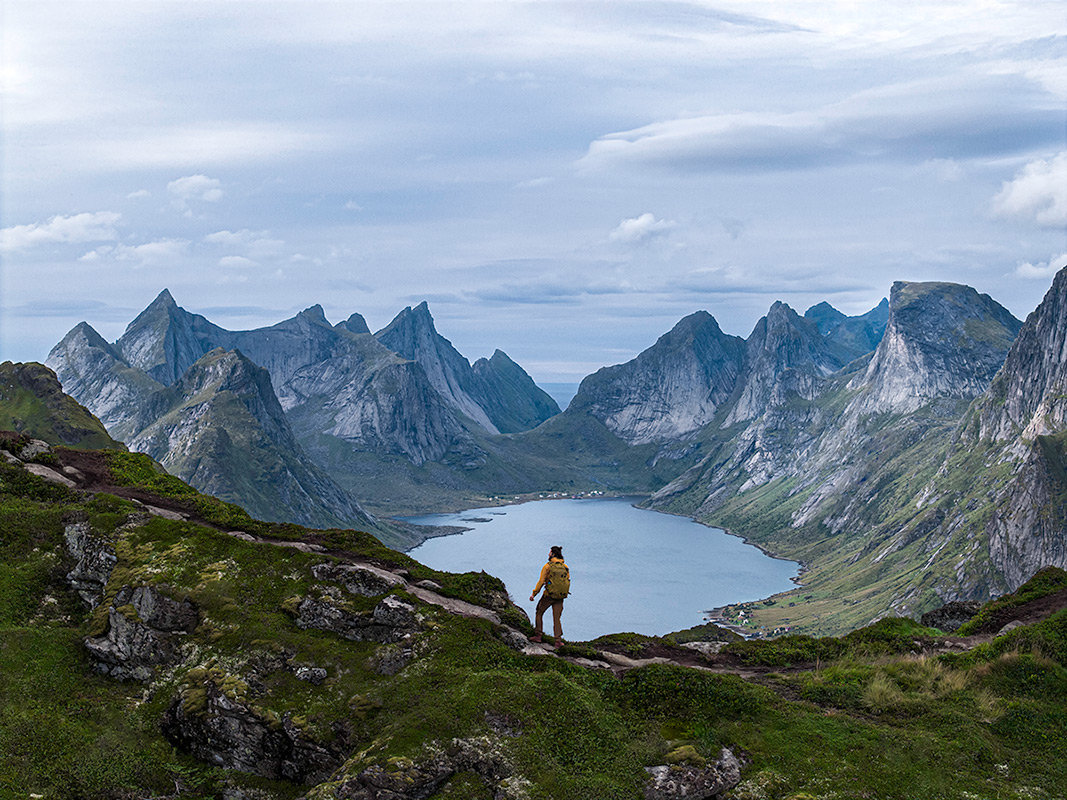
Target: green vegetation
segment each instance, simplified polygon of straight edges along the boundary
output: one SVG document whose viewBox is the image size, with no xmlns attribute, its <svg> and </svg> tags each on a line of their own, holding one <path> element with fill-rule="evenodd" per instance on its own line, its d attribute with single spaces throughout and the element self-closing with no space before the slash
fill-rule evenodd
<svg viewBox="0 0 1067 800">
<path fill-rule="evenodd" d="M 992 625 L 996 625 L 996 620 L 1002 620 L 998 627 L 1011 620 L 1004 619 L 1004 612 L 1022 605 L 1067 589 L 1067 571 L 1054 567 L 1046 567 L 1037 573 L 1017 590 L 988 603 L 976 616 L 958 629 L 955 635 L 962 636 L 986 630 Z"/>
<path fill-rule="evenodd" d="M 330 798 L 329 782 L 313 788 L 212 767 L 177 750 L 160 734 L 160 719 L 177 698 L 191 716 L 209 714 L 208 697 L 219 692 L 274 729 L 287 726 L 312 742 L 350 754 L 347 776 L 374 764 L 394 773 L 418 765 L 434 745 L 483 736 L 529 785 L 533 799 L 640 798 L 645 766 L 670 763 L 681 769 L 714 762 L 724 745 L 751 759 L 732 798 L 864 797 L 1055 798 L 1067 781 L 1067 611 L 969 653 L 939 658 L 911 655 L 929 632 L 909 620 L 887 619 L 838 639 L 792 636 L 770 641 L 734 642 L 725 649 L 749 670 L 792 669 L 751 680 L 660 663 L 615 674 L 553 657 L 527 657 L 505 645 L 494 625 L 418 604 L 426 623 L 411 647 L 411 664 L 395 673 L 375 667 L 401 646 L 352 641 L 294 624 L 301 597 L 331 597 L 352 613 L 367 612 L 379 602 L 313 580 L 310 568 L 331 556 L 244 541 L 208 525 L 144 516 L 132 502 L 110 495 L 88 496 L 46 483 L 19 468 L 0 464 L 0 796 L 58 798 L 220 797 L 227 788 L 273 798 Z M 150 685 L 116 681 L 94 671 L 82 639 L 106 631 L 108 608 L 121 587 L 147 585 L 172 598 L 190 598 L 201 622 L 184 641 L 181 661 L 157 671 Z M 500 603 L 501 582 L 481 572 L 455 576 L 428 569 L 356 531 L 312 531 L 258 522 L 159 473 L 142 456 L 109 455 L 112 471 L 127 485 L 182 504 L 226 530 L 243 530 L 275 540 L 309 540 L 437 581 L 453 596 L 490 605 Z M 65 582 L 72 565 L 63 532 L 72 521 L 85 522 L 118 556 L 100 607 L 90 613 Z M 619 634 L 590 643 L 568 643 L 561 655 L 591 655 L 609 645 L 636 658 L 682 641 L 713 637 L 708 628 L 659 637 Z M 437 798 L 489 798 L 493 793 L 472 770 L 459 770 L 436 793 Z M 297 679 L 301 665 L 326 670 L 321 685 Z M 1047 593 L 1063 576 L 1043 574 L 1034 583 Z"/>
<path fill-rule="evenodd" d="M 53 372 L 40 363 L 13 363 L 8 361 L 0 364 L 0 430 L 12 431 L 56 445 L 63 445 L 85 449 L 111 448 L 124 449 L 123 445 L 110 437 L 102 424 L 85 408 L 63 393 Z"/>
</svg>

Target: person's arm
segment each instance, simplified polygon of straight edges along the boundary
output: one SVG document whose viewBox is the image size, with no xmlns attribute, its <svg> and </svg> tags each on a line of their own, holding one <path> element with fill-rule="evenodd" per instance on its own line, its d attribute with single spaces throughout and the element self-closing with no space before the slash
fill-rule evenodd
<svg viewBox="0 0 1067 800">
<path fill-rule="evenodd" d="M 549 565 L 547 562 L 542 568 L 538 582 L 530 596 L 530 601 L 534 600 L 537 594 L 543 586 L 547 578 Z"/>
</svg>

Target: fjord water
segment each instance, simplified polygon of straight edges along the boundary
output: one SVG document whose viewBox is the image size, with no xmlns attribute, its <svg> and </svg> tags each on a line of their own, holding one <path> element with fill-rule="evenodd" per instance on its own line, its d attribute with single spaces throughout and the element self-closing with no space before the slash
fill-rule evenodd
<svg viewBox="0 0 1067 800">
<path fill-rule="evenodd" d="M 572 577 L 571 594 L 564 605 L 564 639 L 587 640 L 616 631 L 660 635 L 704 623 L 704 610 L 732 603 L 753 601 L 791 588 L 799 566 L 794 562 L 772 558 L 738 538 L 684 518 L 633 507 L 633 498 L 608 499 L 546 500 L 514 505 L 406 518 L 411 522 L 427 525 L 453 525 L 471 528 L 465 533 L 429 539 L 409 554 L 434 569 L 457 572 L 483 570 L 504 580 L 512 599 L 533 617 L 535 603 L 527 602 L 552 545 L 561 545 Z M 546 625 L 551 632 L 551 613 L 547 613 Z"/>
</svg>

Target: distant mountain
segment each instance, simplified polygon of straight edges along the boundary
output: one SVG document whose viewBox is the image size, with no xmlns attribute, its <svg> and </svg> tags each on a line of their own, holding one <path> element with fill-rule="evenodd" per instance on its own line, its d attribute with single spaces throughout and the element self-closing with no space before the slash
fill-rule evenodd
<svg viewBox="0 0 1067 800">
<path fill-rule="evenodd" d="M 202 491 L 232 502 L 241 501 L 259 517 L 271 521 L 290 521 L 319 528 L 344 527 L 379 530 L 378 522 L 304 455 L 275 396 L 267 372 L 236 351 L 225 351 L 218 347 L 191 365 L 176 383 L 156 393 L 143 406 L 136 420 L 139 431 L 126 442 L 130 449 L 150 455 L 171 472 Z"/>
<path fill-rule="evenodd" d="M 59 381 L 51 370 L 39 363 L 15 363 L 7 361 L 0 364 L 0 430 L 14 431 L 51 444 L 83 449 L 125 449 L 123 445 L 109 436 L 103 424 L 84 407 L 62 391 Z"/>
<path fill-rule="evenodd" d="M 498 349 L 491 360 L 481 359 L 474 367 L 443 337 L 437 333 L 427 305 L 424 301 L 415 308 L 407 307 L 385 328 L 374 336 L 392 351 L 421 365 L 434 389 L 449 403 L 489 433 L 513 433 L 529 429 L 560 412 L 553 399 L 539 388 L 519 366 Z"/>
<path fill-rule="evenodd" d="M 371 334 L 359 313 L 333 326 L 317 304 L 274 326 L 246 331 L 229 331 L 179 307 L 166 289 L 130 324 L 120 340 L 108 345 L 86 322 L 75 327 L 53 350 L 48 361 L 77 398 L 99 414 L 115 435 L 148 447 L 145 431 L 152 428 L 153 455 L 170 465 L 163 452 L 174 445 L 155 428 L 160 416 L 174 412 L 163 401 L 165 387 L 179 393 L 192 365 L 214 350 L 235 351 L 267 371 L 271 387 L 300 448 L 348 492 L 383 499 L 383 508 L 419 510 L 447 495 L 533 490 L 544 471 L 520 466 L 527 458 L 515 449 L 489 448 L 485 440 L 494 431 L 521 432 L 558 413 L 558 406 L 502 351 L 472 367 L 435 329 L 426 304 L 402 312 L 380 336 L 403 353 L 398 353 Z M 247 477 L 233 480 L 247 493 L 238 500 L 263 516 L 268 516 Z M 185 475 L 198 489 L 209 490 L 192 471 Z M 216 417 L 198 417 L 204 426 L 217 424 Z M 299 521 L 309 525 L 312 518 L 300 511 Z M 333 517 L 348 514 L 342 504 Z"/>
<path fill-rule="evenodd" d="M 889 308 L 889 301 L 884 298 L 879 305 L 862 315 L 851 317 L 845 315 L 824 301 L 806 310 L 804 317 L 815 323 L 821 334 L 831 342 L 852 353 L 854 358 L 874 349 L 879 343 L 883 335 L 888 320 Z"/>
<path fill-rule="evenodd" d="M 627 363 L 602 369 L 584 379 L 565 413 L 569 420 L 586 414 L 600 421 L 620 439 L 632 446 L 679 439 L 698 430 L 709 422 L 723 403 L 730 398 L 740 376 L 744 355 L 744 340 L 723 333 L 714 318 L 706 312 L 699 311 L 685 318 L 652 346 Z"/>
</svg>

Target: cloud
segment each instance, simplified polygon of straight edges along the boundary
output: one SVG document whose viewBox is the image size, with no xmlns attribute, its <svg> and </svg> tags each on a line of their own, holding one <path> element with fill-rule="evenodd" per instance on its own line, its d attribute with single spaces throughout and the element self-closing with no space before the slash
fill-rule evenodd
<svg viewBox="0 0 1067 800">
<path fill-rule="evenodd" d="M 516 188 L 524 189 L 531 188 L 535 188 L 553 183 L 554 179 L 550 177 L 540 177 L 522 181 L 516 184 Z"/>
<path fill-rule="evenodd" d="M 220 180 L 200 174 L 196 174 L 176 179 L 167 183 L 167 191 L 180 201 L 199 200 L 210 202 L 216 202 L 222 198 L 223 194 Z"/>
<path fill-rule="evenodd" d="M 277 254 L 285 245 L 285 241 L 271 237 L 270 231 L 254 231 L 247 229 L 241 229 L 237 231 L 222 230 L 203 237 L 205 242 L 230 248 L 256 258 L 260 258 Z"/>
<path fill-rule="evenodd" d="M 626 244 L 639 244 L 665 235 L 678 225 L 674 220 L 657 220 L 652 213 L 646 212 L 638 217 L 624 220 L 608 235 L 609 240 Z"/>
<path fill-rule="evenodd" d="M 46 222 L 14 226 L 0 230 L 0 250 L 8 251 L 25 249 L 36 245 L 48 243 L 67 243 L 105 241 L 117 239 L 118 234 L 115 228 L 122 218 L 120 213 L 103 211 L 101 212 L 83 213 L 67 216 L 54 216 Z"/>
<path fill-rule="evenodd" d="M 243 256 L 226 256 L 219 259 L 219 266 L 226 268 L 246 268 L 259 266 L 258 262 L 252 260 Z"/>
<path fill-rule="evenodd" d="M 1048 160 L 1036 160 L 1026 165 L 1011 181 L 1005 182 L 993 201 L 994 213 L 1001 216 L 1032 218 L 1040 227 L 1055 228 L 1067 226 L 1067 150 Z"/>
<path fill-rule="evenodd" d="M 1017 75 L 987 75 L 978 77 L 934 79 L 879 87 L 854 94 L 846 100 L 801 111 L 761 111 L 699 115 L 655 122 L 634 129 L 606 134 L 593 141 L 577 167 L 586 172 L 630 166 L 652 166 L 691 174 L 695 171 L 728 173 L 771 172 L 856 163 L 946 160 L 1012 154 L 1062 141 L 1062 111 L 1027 79 Z"/>
<path fill-rule="evenodd" d="M 353 211 L 362 211 L 363 207 L 352 200 L 348 200 L 343 206 L 344 210 Z"/>
<path fill-rule="evenodd" d="M 130 193 L 126 195 L 126 199 L 137 199 L 150 197 L 151 193 L 145 189 L 141 189 Z"/>
<path fill-rule="evenodd" d="M 1024 263 L 1017 266 L 1013 273 L 1016 277 L 1026 279 L 1050 279 L 1054 274 L 1067 265 L 1067 251 L 1058 255 L 1052 256 L 1047 262 L 1035 264 L 1031 263 Z"/>
<path fill-rule="evenodd" d="M 138 245 L 111 245 L 98 248 L 83 255 L 78 261 L 91 262 L 107 260 L 129 262 L 141 266 L 173 263 L 188 253 L 190 242 L 182 239 L 162 239 Z"/>
</svg>

